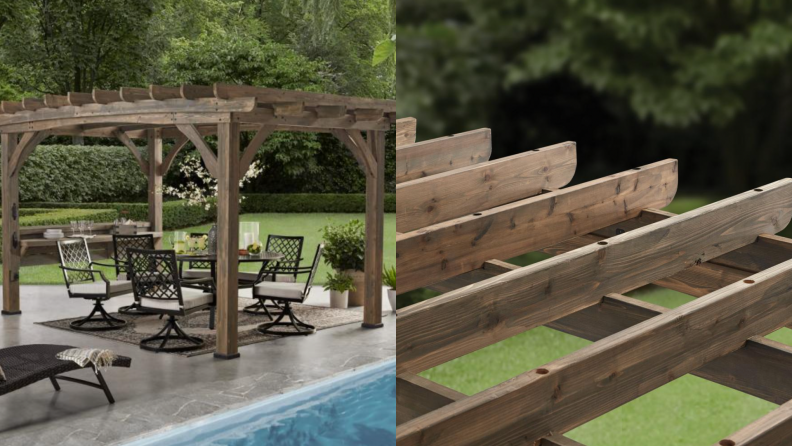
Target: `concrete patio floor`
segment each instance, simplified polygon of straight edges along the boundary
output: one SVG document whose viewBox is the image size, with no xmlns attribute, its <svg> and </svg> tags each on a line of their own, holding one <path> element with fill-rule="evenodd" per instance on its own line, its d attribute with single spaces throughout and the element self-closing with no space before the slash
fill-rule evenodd
<svg viewBox="0 0 792 446">
<path fill-rule="evenodd" d="M 141 350 L 134 345 L 42 326 L 34 322 L 86 315 L 90 310 L 90 302 L 68 298 L 64 286 L 22 286 L 22 315 L 1 317 L 0 347 L 24 344 L 47 343 L 111 349 L 116 353 L 132 357 L 131 369 L 113 368 L 104 374 L 117 402 L 110 406 L 100 390 L 65 382 L 60 392 L 55 392 L 49 381 L 42 381 L 0 398 L 0 445 L 79 445 L 84 446 L 120 444 L 146 433 L 288 391 L 331 376 L 395 356 L 396 323 L 393 314 L 383 317 L 384 328 L 371 330 L 361 328 L 359 323 L 323 330 L 306 337 L 294 337 L 240 347 L 241 358 L 228 361 L 214 359 L 211 354 L 189 358 L 172 354 L 157 354 Z M 316 286 L 306 304 L 328 306 L 329 296 Z M 109 312 L 131 302 L 131 295 L 113 299 L 105 305 Z M 69 374 L 93 381 L 93 373 L 88 369 Z M 384 297 L 383 312 L 390 311 L 390 306 Z"/>
</svg>

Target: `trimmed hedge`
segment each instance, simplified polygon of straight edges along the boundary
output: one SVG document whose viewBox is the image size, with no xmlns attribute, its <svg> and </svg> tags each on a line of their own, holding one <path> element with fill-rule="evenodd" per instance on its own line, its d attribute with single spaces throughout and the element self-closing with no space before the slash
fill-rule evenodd
<svg viewBox="0 0 792 446">
<path fill-rule="evenodd" d="M 80 220 L 91 220 L 95 222 L 113 222 L 118 216 L 118 212 L 112 209 L 20 209 L 20 226 L 64 225 L 69 225 L 71 221 Z M 35 211 L 32 215 L 28 211 Z"/>
<path fill-rule="evenodd" d="M 242 203 L 242 213 L 317 213 L 321 212 L 330 213 L 365 213 L 365 194 L 245 194 Z M 385 212 L 395 212 L 395 194 L 386 194 L 385 201 Z"/>
<path fill-rule="evenodd" d="M 365 194 L 245 194 L 240 210 L 244 213 L 361 213 L 365 212 Z M 163 204 L 163 224 L 165 229 L 175 229 L 199 225 L 216 219 L 214 211 L 210 212 L 199 206 L 185 206 L 183 201 L 168 201 Z M 118 215 L 138 221 L 147 221 L 148 207 L 146 203 L 36 203 L 22 203 L 23 211 L 35 208 L 56 209 L 113 209 Z M 396 194 L 385 194 L 385 212 L 395 212 Z"/>
</svg>

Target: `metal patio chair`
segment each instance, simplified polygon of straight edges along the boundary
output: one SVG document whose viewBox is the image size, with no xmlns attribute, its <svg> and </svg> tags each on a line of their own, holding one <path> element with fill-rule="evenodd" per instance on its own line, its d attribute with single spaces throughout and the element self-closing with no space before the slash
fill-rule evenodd
<svg viewBox="0 0 792 446">
<path fill-rule="evenodd" d="M 114 259 L 116 272 L 118 280 L 129 280 L 128 265 L 128 248 L 149 249 L 155 249 L 154 236 L 150 234 L 138 235 L 127 235 L 113 234 Z M 133 304 L 128 306 L 120 307 L 118 312 L 121 314 L 148 314 L 139 310 L 136 301 Z"/>
<path fill-rule="evenodd" d="M 212 278 L 183 279 L 179 277 L 175 253 L 173 250 L 146 250 L 129 248 L 129 268 L 134 296 L 140 310 L 167 316 L 166 323 L 158 333 L 140 341 L 140 348 L 157 352 L 178 352 L 199 349 L 205 345 L 201 338 L 187 335 L 178 324 L 177 317 L 184 317 L 192 313 L 209 308 L 214 304 L 214 287 Z M 202 290 L 183 287 L 183 283 L 196 285 L 200 283 L 211 288 L 209 293 Z"/>
<path fill-rule="evenodd" d="M 93 269 L 94 265 L 111 266 L 92 261 L 87 242 L 84 238 L 77 239 L 61 240 L 57 242 L 60 263 L 67 289 L 70 298 L 80 298 L 94 301 L 94 308 L 88 316 L 82 319 L 70 322 L 70 327 L 75 330 L 86 331 L 99 331 L 119 329 L 127 325 L 127 321 L 116 318 L 107 313 L 103 307 L 103 302 L 113 297 L 128 294 L 133 290 L 130 281 L 108 280 L 102 271 Z M 100 317 L 93 318 L 98 311 Z M 104 322 L 96 326 L 95 322 Z M 100 280 L 96 280 L 97 275 Z"/>
<path fill-rule="evenodd" d="M 257 273 L 239 272 L 239 288 L 251 288 L 264 281 L 281 282 L 296 282 L 302 258 L 302 251 L 305 237 L 299 236 L 291 236 L 269 235 L 267 240 L 266 251 L 277 252 L 285 256 L 273 265 L 262 265 L 262 269 Z M 267 298 L 258 298 L 257 302 L 244 308 L 244 312 L 257 315 L 267 315 L 272 320 L 270 309 L 282 310 L 278 303 L 266 304 Z"/>
<path fill-rule="evenodd" d="M 267 299 L 272 300 L 282 305 L 282 311 L 275 320 L 259 325 L 256 329 L 263 334 L 271 334 L 287 336 L 292 335 L 307 335 L 315 333 L 316 328 L 298 319 L 293 311 L 292 303 L 303 303 L 308 296 L 315 278 L 325 244 L 320 244 L 317 248 L 313 262 L 310 267 L 298 268 L 297 274 L 309 274 L 306 283 L 274 282 L 262 282 L 253 288 L 253 296 L 260 300 Z M 292 326 L 295 331 L 275 331 L 271 329 L 276 326 Z M 283 320 L 286 317 L 290 318 L 288 322 Z"/>
</svg>

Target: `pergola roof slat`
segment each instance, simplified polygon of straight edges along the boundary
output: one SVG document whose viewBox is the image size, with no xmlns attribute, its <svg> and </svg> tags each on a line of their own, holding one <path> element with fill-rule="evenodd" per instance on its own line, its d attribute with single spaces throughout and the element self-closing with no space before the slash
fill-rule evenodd
<svg viewBox="0 0 792 446">
<path fill-rule="evenodd" d="M 0 110 L 5 114 L 12 114 L 25 110 L 21 102 L 11 101 L 2 101 L 0 104 Z"/>
<path fill-rule="evenodd" d="M 92 95 L 94 102 L 98 104 L 109 104 L 115 102 L 119 102 L 123 101 L 123 100 L 119 91 L 112 90 L 108 90 L 94 89 Z"/>
<path fill-rule="evenodd" d="M 75 106 L 81 106 L 87 104 L 94 103 L 93 95 L 91 93 L 75 92 L 69 92 L 67 95 L 68 100 L 70 105 Z"/>
<path fill-rule="evenodd" d="M 22 102 L 23 108 L 29 111 L 33 111 L 47 107 L 43 99 L 33 98 L 24 98 Z"/>
<path fill-rule="evenodd" d="M 151 100 L 149 89 L 145 88 L 127 87 L 121 87 L 119 94 L 122 100 L 126 102 L 132 102 L 144 100 Z"/>
<path fill-rule="evenodd" d="M 72 105 L 69 101 L 69 97 L 67 96 L 56 95 L 50 94 L 46 94 L 44 100 L 47 107 L 52 108 L 57 108 Z"/>
<path fill-rule="evenodd" d="M 154 85 L 149 85 L 149 94 L 150 98 L 156 100 L 160 100 L 182 98 L 181 91 L 180 87 L 170 87 Z"/>
</svg>

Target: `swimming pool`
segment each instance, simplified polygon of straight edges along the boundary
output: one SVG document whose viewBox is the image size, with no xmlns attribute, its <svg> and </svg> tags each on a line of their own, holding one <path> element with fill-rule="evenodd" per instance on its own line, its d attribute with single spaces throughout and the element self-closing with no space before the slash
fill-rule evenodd
<svg viewBox="0 0 792 446">
<path fill-rule="evenodd" d="M 333 445 L 395 445 L 396 407 L 395 372 L 395 360 L 390 360 L 369 366 L 234 410 L 184 425 L 154 436 L 127 443 L 127 446 L 180 446 L 207 445 L 230 446 L 276 445 L 281 446 L 314 445 L 326 446 Z"/>
</svg>

